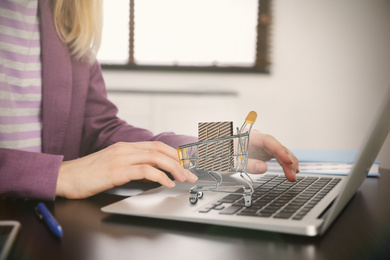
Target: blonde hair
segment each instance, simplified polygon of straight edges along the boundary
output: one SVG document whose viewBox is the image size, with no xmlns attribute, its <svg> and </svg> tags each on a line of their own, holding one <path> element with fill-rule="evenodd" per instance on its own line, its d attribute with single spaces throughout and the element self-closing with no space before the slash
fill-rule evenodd
<svg viewBox="0 0 390 260">
<path fill-rule="evenodd" d="M 73 57 L 79 60 L 85 60 L 94 61 L 101 42 L 103 19 L 102 0 L 53 0 L 53 7 L 54 21 L 57 32 L 62 40 L 67 44 L 71 54 Z"/>
</svg>

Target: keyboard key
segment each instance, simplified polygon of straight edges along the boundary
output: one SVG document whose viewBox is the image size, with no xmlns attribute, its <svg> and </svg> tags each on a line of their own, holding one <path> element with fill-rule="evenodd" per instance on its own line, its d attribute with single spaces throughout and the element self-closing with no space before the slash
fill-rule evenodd
<svg viewBox="0 0 390 260">
<path fill-rule="evenodd" d="M 231 206 L 226 208 L 222 210 L 219 214 L 232 215 L 236 213 L 241 209 L 243 208 L 239 206 L 235 206 L 233 205 Z"/>
<path fill-rule="evenodd" d="M 243 210 L 239 213 L 237 214 L 240 215 L 255 216 L 257 212 L 257 210 L 255 209 L 249 209 L 247 208 Z"/>
<path fill-rule="evenodd" d="M 295 220 L 300 220 L 307 214 L 298 214 L 291 219 Z"/>
<path fill-rule="evenodd" d="M 277 213 L 275 212 L 279 209 L 271 208 L 266 208 L 262 210 L 261 209 L 260 213 L 268 214 L 272 214 L 271 215 L 275 213 Z"/>
<path fill-rule="evenodd" d="M 242 198 L 242 195 L 239 195 L 231 194 L 227 196 L 218 201 L 218 202 L 225 203 L 232 203 L 236 201 L 241 198 Z"/>
<path fill-rule="evenodd" d="M 265 217 L 266 218 L 271 217 L 273 213 L 260 212 L 255 215 L 258 217 Z"/>
<path fill-rule="evenodd" d="M 293 213 L 283 213 L 281 212 L 277 214 L 274 216 L 274 218 L 287 219 L 291 217 Z"/>
<path fill-rule="evenodd" d="M 212 208 L 205 208 L 198 211 L 200 213 L 206 213 L 210 212 Z"/>
<path fill-rule="evenodd" d="M 283 213 L 294 213 L 300 208 L 287 207 L 285 208 L 280 212 Z"/>
</svg>

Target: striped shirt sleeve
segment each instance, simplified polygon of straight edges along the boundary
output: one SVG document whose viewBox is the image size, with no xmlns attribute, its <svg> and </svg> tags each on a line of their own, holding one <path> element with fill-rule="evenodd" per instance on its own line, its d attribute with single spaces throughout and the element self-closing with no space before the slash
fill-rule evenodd
<svg viewBox="0 0 390 260">
<path fill-rule="evenodd" d="M 6 148 L 37 152 L 42 152 L 41 138 L 42 128 L 41 108 L 42 90 L 40 49 L 39 17 L 37 12 L 38 6 L 38 0 L 23 1 L 21 0 L 1 0 L 0 3 L 0 111 L 0 148 Z"/>
</svg>

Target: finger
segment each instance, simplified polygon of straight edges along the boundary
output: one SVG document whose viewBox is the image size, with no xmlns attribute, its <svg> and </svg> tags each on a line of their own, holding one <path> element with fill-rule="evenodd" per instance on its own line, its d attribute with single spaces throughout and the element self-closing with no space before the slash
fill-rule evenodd
<svg viewBox="0 0 390 260">
<path fill-rule="evenodd" d="M 275 158 L 282 167 L 284 172 L 287 179 L 291 181 L 296 181 L 296 173 L 299 172 L 298 161 L 294 154 L 290 152 L 290 151 L 274 138 L 271 136 L 267 136 L 267 137 L 264 142 L 265 147 L 270 154 Z"/>
<path fill-rule="evenodd" d="M 247 170 L 248 173 L 258 174 L 265 173 L 268 169 L 268 165 L 264 162 L 260 160 L 250 159 L 248 159 Z"/>
<path fill-rule="evenodd" d="M 135 148 L 144 150 L 149 151 L 157 151 L 164 154 L 172 159 L 176 161 L 178 161 L 178 157 L 177 150 L 168 145 L 161 142 L 139 142 L 137 143 L 131 143 L 134 147 Z"/>
<path fill-rule="evenodd" d="M 135 165 L 129 166 L 129 168 L 123 171 L 123 173 L 128 182 L 132 180 L 137 180 L 146 179 L 155 182 L 157 182 L 164 186 L 168 188 L 172 188 L 175 187 L 175 182 L 174 182 L 163 172 L 149 165 Z"/>
<path fill-rule="evenodd" d="M 299 162 L 295 155 L 290 151 L 286 148 L 284 146 L 284 149 L 277 152 L 275 158 L 279 159 L 279 163 L 282 164 L 288 165 L 293 170 L 297 173 L 299 172 Z"/>
<path fill-rule="evenodd" d="M 148 151 L 157 151 L 162 153 L 166 155 L 174 160 L 178 161 L 178 157 L 177 150 L 161 142 L 155 141 L 153 142 L 135 142 L 131 143 L 127 142 L 118 142 L 110 146 L 109 149 L 113 149 L 114 150 L 116 154 L 123 154 L 127 153 L 138 152 L 139 150 Z"/>
<path fill-rule="evenodd" d="M 176 181 L 182 182 L 186 181 L 191 182 L 195 182 L 197 179 L 197 177 L 189 171 L 183 168 L 178 162 L 164 154 L 156 151 L 145 151 L 130 155 L 128 163 L 131 165 L 140 165 L 145 164 L 162 169 L 172 174 Z"/>
<path fill-rule="evenodd" d="M 281 166 L 285 174 L 286 178 L 290 181 L 295 182 L 296 180 L 296 173 L 299 171 L 298 166 L 298 161 L 295 156 L 288 151 L 288 149 L 283 150 L 285 151 L 280 151 L 276 152 L 276 154 L 275 158 Z"/>
<path fill-rule="evenodd" d="M 175 179 L 181 182 L 186 181 L 193 183 L 197 181 L 197 176 L 192 173 L 181 166 L 178 161 L 177 151 L 171 147 L 163 143 L 159 142 L 145 142 L 133 143 L 119 142 L 109 147 L 114 150 L 115 157 L 119 164 L 125 165 L 134 164 L 141 164 L 146 163 L 151 165 L 157 167 L 169 172 L 173 175 Z M 172 170 L 172 166 L 178 170 Z M 171 166 L 167 166 L 166 162 L 167 163 L 171 165 Z M 150 154 L 143 154 L 148 153 Z"/>
<path fill-rule="evenodd" d="M 161 142 L 150 142 L 145 144 L 148 146 L 152 144 L 152 148 L 159 152 L 160 152 L 167 156 L 175 161 L 175 163 L 180 161 L 179 160 L 177 150 L 168 145 Z M 195 174 L 190 171 L 183 168 L 184 167 L 179 164 L 180 170 L 184 169 L 184 174 L 187 182 L 193 183 L 197 181 L 199 179 L 198 178 Z M 171 172 L 171 174 L 173 174 L 174 175 L 175 174 Z"/>
<path fill-rule="evenodd" d="M 291 166 L 287 165 L 283 165 L 281 164 L 282 167 L 284 172 L 285 176 L 289 181 L 294 182 L 296 181 L 296 170 L 292 169 Z"/>
</svg>

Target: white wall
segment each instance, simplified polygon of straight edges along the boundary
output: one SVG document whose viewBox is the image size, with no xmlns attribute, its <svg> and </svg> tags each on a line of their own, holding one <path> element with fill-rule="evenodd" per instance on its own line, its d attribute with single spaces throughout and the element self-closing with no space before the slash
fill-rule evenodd
<svg viewBox="0 0 390 260">
<path fill-rule="evenodd" d="M 290 148 L 351 149 L 358 149 L 383 96 L 390 88 L 390 0 L 275 0 L 273 7 L 274 14 L 272 40 L 272 71 L 270 75 L 244 74 L 176 73 L 164 72 L 123 72 L 103 71 L 108 89 L 176 90 L 183 91 L 191 90 L 212 91 L 238 91 L 237 112 L 233 120 L 240 123 L 250 110 L 256 110 L 259 116 L 255 126 L 262 131 L 272 134 Z M 384 167 L 390 169 L 390 137 L 388 137 L 379 157 Z"/>
</svg>

